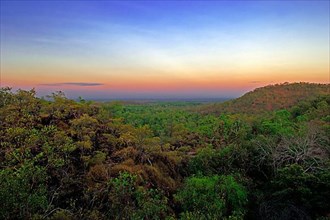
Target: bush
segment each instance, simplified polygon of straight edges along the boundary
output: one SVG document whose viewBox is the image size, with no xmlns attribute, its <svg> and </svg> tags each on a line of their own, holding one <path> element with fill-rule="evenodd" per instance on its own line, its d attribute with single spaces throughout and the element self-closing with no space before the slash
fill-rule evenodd
<svg viewBox="0 0 330 220">
<path fill-rule="evenodd" d="M 18 170 L 6 169 L 0 171 L 0 218 L 4 219 L 15 218 L 24 219 L 31 218 L 31 214 L 43 213 L 46 209 L 48 204 L 47 199 L 47 192 L 45 184 L 46 177 L 46 173 L 44 169 L 39 167 L 35 167 L 31 164 L 21 166 Z"/>
<path fill-rule="evenodd" d="M 247 203 L 247 193 L 244 187 L 235 180 L 233 176 L 227 175 L 219 176 L 215 175 L 210 177 L 191 177 L 187 179 L 182 189 L 176 194 L 175 198 L 181 205 L 183 209 L 182 217 L 185 219 L 219 219 L 232 216 L 243 216 L 245 212 L 245 206 Z"/>
</svg>

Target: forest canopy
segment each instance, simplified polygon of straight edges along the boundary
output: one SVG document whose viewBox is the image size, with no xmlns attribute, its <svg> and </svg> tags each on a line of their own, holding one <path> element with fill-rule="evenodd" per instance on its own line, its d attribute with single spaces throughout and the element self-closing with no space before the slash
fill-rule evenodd
<svg viewBox="0 0 330 220">
<path fill-rule="evenodd" d="M 239 98 L 222 104 L 162 103 L 126 104 L 118 102 L 95 102 L 82 99 L 78 101 L 70 100 L 60 91 L 45 98 L 37 98 L 35 90 L 24 90 L 12 91 L 9 87 L 0 89 L 0 219 L 275 219 L 324 219 L 330 215 L 330 142 L 330 104 L 329 85 L 307 84 L 302 83 L 271 86 L 258 89 Z M 268 97 L 265 104 L 267 112 L 260 103 L 261 97 Z M 285 90 L 285 98 L 277 96 Z"/>
</svg>

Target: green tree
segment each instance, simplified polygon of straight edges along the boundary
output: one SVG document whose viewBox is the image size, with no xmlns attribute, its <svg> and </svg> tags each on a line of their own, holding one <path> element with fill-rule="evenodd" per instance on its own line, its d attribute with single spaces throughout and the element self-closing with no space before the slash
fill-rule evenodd
<svg viewBox="0 0 330 220">
<path fill-rule="evenodd" d="M 109 209 L 108 216 L 112 219 L 160 219 L 165 217 L 167 212 L 167 200 L 158 190 L 152 189 L 146 189 L 145 187 L 137 185 L 137 176 L 126 173 L 121 173 L 118 177 L 110 180 L 109 185 L 110 188 L 109 195 L 110 211 Z"/>
<path fill-rule="evenodd" d="M 235 180 L 234 176 L 228 175 L 229 176 L 191 177 L 187 178 L 182 189 L 178 191 L 175 197 L 178 202 L 182 205 L 183 213 L 181 214 L 185 217 L 190 216 L 190 215 L 197 219 L 221 219 L 229 217 L 243 217 L 245 212 L 245 206 L 247 203 L 247 193 L 245 188 Z"/>
<path fill-rule="evenodd" d="M 33 214 L 44 214 L 48 206 L 47 194 L 46 179 L 47 176 L 44 168 L 30 164 L 24 164 L 15 170 L 10 169 L 6 169 L 0 170 L 0 218 L 5 219 L 30 219 Z"/>
</svg>

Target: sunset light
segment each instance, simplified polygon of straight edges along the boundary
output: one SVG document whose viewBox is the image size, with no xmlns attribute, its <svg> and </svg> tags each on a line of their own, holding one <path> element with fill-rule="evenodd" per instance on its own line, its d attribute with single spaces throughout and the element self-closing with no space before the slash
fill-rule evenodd
<svg viewBox="0 0 330 220">
<path fill-rule="evenodd" d="M 280 82 L 310 82 L 325 83 L 329 82 L 329 1 L 247 1 L 193 1 L 71 1 L 1 1 L 1 86 L 30 89 L 35 88 L 42 95 L 61 89 L 73 98 L 82 94 L 92 98 L 127 98 L 128 93 L 133 93 L 142 98 L 191 97 L 236 97 L 253 88 Z M 86 83 L 83 87 L 78 83 Z"/>
</svg>

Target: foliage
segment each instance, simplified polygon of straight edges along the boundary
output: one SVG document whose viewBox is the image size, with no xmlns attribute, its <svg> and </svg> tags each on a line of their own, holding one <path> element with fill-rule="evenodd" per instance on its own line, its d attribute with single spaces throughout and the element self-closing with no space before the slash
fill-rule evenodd
<svg viewBox="0 0 330 220">
<path fill-rule="evenodd" d="M 326 198 L 329 198 L 330 194 L 330 186 L 329 171 L 325 171 L 307 172 L 301 166 L 296 164 L 292 164 L 279 170 L 278 174 L 274 180 L 270 183 L 271 191 L 271 201 L 274 200 L 283 204 L 291 204 L 292 209 L 294 207 L 298 210 L 305 210 L 307 217 L 309 212 L 313 217 L 319 213 L 326 213 L 329 209 L 329 205 Z M 276 210 L 277 214 L 280 215 L 282 219 L 288 219 L 285 212 L 280 210 Z M 321 192 L 320 189 L 324 189 Z M 274 216 L 274 213 L 270 214 Z"/>
<path fill-rule="evenodd" d="M 35 167 L 31 164 L 24 164 L 18 168 L 14 170 L 10 169 L 4 169 L 0 171 L 0 217 L 3 219 L 10 219 L 14 216 L 17 216 L 19 218 L 31 218 L 33 214 L 42 213 L 46 210 L 48 205 L 47 197 L 46 180 L 45 182 L 46 175 L 45 170 L 40 167 Z"/>
<path fill-rule="evenodd" d="M 0 88 L 0 219 L 211 219 L 322 219 L 329 215 L 330 179 L 330 97 L 323 92 L 328 89 L 328 85 L 300 84 L 279 85 L 258 89 L 236 100 L 221 104 L 208 104 L 189 102 L 132 103 L 118 102 L 102 103 L 87 101 L 81 98 L 77 101 L 67 99 L 61 91 L 44 98 L 37 98 L 35 90 L 14 92 L 9 88 Z M 216 108 L 219 114 L 206 114 L 208 108 Z M 276 110 L 262 114 L 266 108 Z"/>
<path fill-rule="evenodd" d="M 286 83 L 280 84 L 270 85 L 256 89 L 243 95 L 242 97 L 219 104 L 214 104 L 202 107 L 200 111 L 210 113 L 238 113 L 240 114 L 244 113 L 249 114 L 264 113 L 268 111 L 271 111 L 290 108 L 302 101 L 311 101 L 321 95 L 329 95 L 329 84 L 322 84 L 306 83 L 300 82 L 302 83 Z"/>
<path fill-rule="evenodd" d="M 241 184 L 237 183 L 233 176 L 227 176 L 195 177 L 187 178 L 184 186 L 176 195 L 176 199 L 182 204 L 183 210 L 182 217 L 187 219 L 189 215 L 194 218 L 209 219 L 218 219 L 237 215 L 241 216 L 244 212 L 244 207 L 247 203 L 247 193 L 245 189 Z"/>
<path fill-rule="evenodd" d="M 110 190 L 109 193 L 109 199 L 111 202 L 110 208 L 111 212 L 108 213 L 108 217 L 112 219 L 159 219 L 166 214 L 167 208 L 167 200 L 158 190 L 154 189 L 147 189 L 143 187 L 137 185 L 136 179 L 137 177 L 128 173 L 120 173 L 119 177 L 112 179 L 109 183 Z"/>
</svg>

